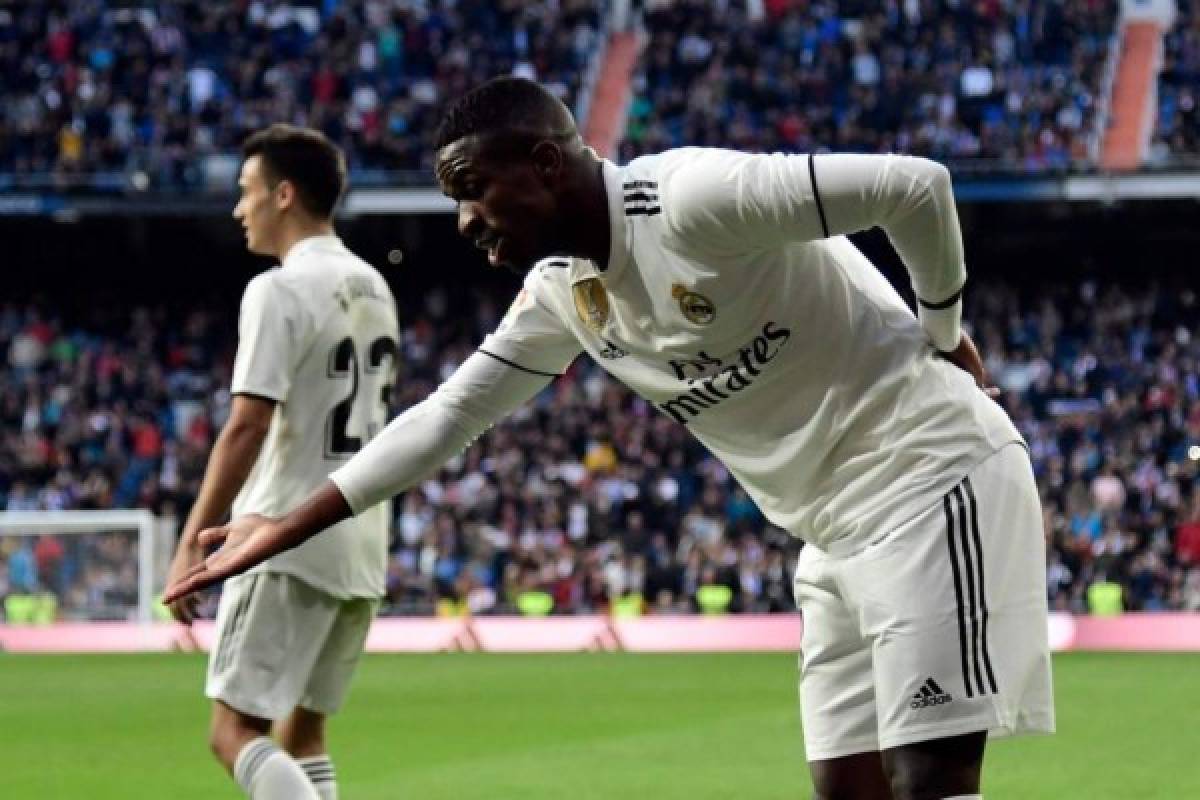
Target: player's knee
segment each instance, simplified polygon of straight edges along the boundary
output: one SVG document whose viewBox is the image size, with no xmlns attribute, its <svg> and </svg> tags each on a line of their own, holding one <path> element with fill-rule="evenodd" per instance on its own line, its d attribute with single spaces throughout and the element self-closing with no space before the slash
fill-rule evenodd
<svg viewBox="0 0 1200 800">
<path fill-rule="evenodd" d="M 209 748 L 213 755 L 231 771 L 238 755 L 246 743 L 269 732 L 270 728 L 269 722 L 246 717 L 226 707 L 218 705 L 214 710 L 209 730 Z"/>
<path fill-rule="evenodd" d="M 879 769 L 869 764 L 847 763 L 841 760 L 825 762 L 810 762 L 810 773 L 814 789 L 814 800 L 862 800 L 866 798 L 881 800 L 887 800 L 887 784 Z"/>
<path fill-rule="evenodd" d="M 987 732 L 980 732 L 941 739 L 930 740 L 900 747 L 884 752 L 883 764 L 895 800 L 942 800 L 949 797 L 975 794 L 978 790 Z"/>
<path fill-rule="evenodd" d="M 946 763 L 939 764 L 925 759 L 900 760 L 890 765 L 888 774 L 893 800 L 941 800 L 948 797 L 975 793 L 978 785 L 978 772 L 965 767 Z"/>
</svg>

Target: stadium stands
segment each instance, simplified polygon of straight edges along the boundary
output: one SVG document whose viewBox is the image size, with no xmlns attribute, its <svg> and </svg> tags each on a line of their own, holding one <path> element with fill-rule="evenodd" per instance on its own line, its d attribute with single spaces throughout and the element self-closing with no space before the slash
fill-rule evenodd
<svg viewBox="0 0 1200 800">
<path fill-rule="evenodd" d="M 765 3 L 767 15 L 755 21 L 736 5 L 685 0 L 655 6 L 644 16 L 650 37 L 635 84 L 623 158 L 680 145 L 728 146 L 755 151 L 894 151 L 931 156 L 959 168 L 1038 173 L 1091 166 L 1096 103 L 1102 95 L 1104 66 L 1111 45 L 1117 6 L 1113 0 L 1088 0 L 955 3 L 927 0 L 898 3 L 861 2 Z"/>
<path fill-rule="evenodd" d="M 731 590 L 717 611 L 790 611 L 790 572 L 798 544 L 769 525 L 727 474 L 686 432 L 581 359 L 534 402 L 484 436 L 445 469 L 396 503 L 388 598 L 390 613 L 513 611 L 552 599 L 554 613 L 596 611 L 675 613 L 705 610 Z M 1029 441 L 1046 510 L 1050 601 L 1058 610 L 1088 611 L 1088 589 L 1107 580 L 1119 584 L 1128 609 L 1200 609 L 1200 486 L 1196 481 L 1200 434 L 1200 344 L 1196 295 L 1148 288 L 980 283 L 966 309 L 1008 407 Z M 229 312 L 196 307 L 183 317 L 152 307 L 70 321 L 30 308 L 0 307 L 0 423 L 0 507 L 12 510 L 141 506 L 181 518 L 195 496 L 207 451 L 228 410 L 227 386 L 234 342 Z M 131 599 L 136 587 L 132 538 L 108 534 L 85 537 L 0 537 L 0 594 L 54 590 L 65 616 Z M 499 304 L 486 296 L 461 307 L 435 291 L 421 309 L 405 312 L 404 365 L 398 407 L 418 401 L 456 366 L 497 319 Z"/>
<path fill-rule="evenodd" d="M 1190 158 L 1193 164 L 1200 155 L 1200 110 L 1196 107 L 1200 99 L 1200 11 L 1195 0 L 1179 0 L 1176 24 L 1164 37 L 1164 61 L 1158 88 L 1159 108 L 1156 133 L 1152 150 L 1152 160 L 1160 165 L 1181 157 Z"/>
<path fill-rule="evenodd" d="M 495 74 L 512 72 L 541 80 L 573 105 L 601 29 L 598 0 L 569 0 L 557 3 L 471 1 L 414 3 L 362 0 L 135 3 L 80 0 L 10 4 L 0 10 L 0 87 L 5 99 L 0 125 L 0 170 L 8 187 L 123 189 L 133 181 L 136 188 L 231 188 L 239 142 L 251 131 L 280 120 L 320 128 L 346 149 L 359 186 L 370 182 L 375 171 L 420 170 L 420 181 L 429 183 L 432 134 L 444 100 Z"/>
</svg>

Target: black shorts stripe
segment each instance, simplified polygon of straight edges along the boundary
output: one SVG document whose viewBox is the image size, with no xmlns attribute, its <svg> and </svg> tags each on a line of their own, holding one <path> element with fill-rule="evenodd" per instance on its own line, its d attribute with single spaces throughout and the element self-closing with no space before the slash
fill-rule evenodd
<svg viewBox="0 0 1200 800">
<path fill-rule="evenodd" d="M 814 158 L 812 154 L 808 155 L 808 165 L 813 194 L 819 216 L 824 237 L 828 238 L 830 233 L 815 174 Z"/>
<path fill-rule="evenodd" d="M 988 650 L 988 642 L 987 629 L 989 614 L 986 603 L 986 596 L 984 578 L 984 559 L 978 520 L 976 498 L 969 477 L 963 480 L 969 505 L 971 528 L 977 559 L 977 566 L 979 578 L 980 606 L 982 619 L 981 644 L 984 666 L 992 693 L 998 693 L 998 688 Z"/>
<path fill-rule="evenodd" d="M 553 378 L 561 377 L 558 374 L 540 371 L 524 367 L 511 361 L 483 349 L 479 347 L 478 352 L 488 356 L 502 363 L 526 373 Z"/>
<path fill-rule="evenodd" d="M 959 515 L 959 526 L 968 593 L 972 664 L 977 687 L 981 695 L 986 693 L 984 686 L 978 645 L 979 625 L 975 574 L 969 537 L 969 525 L 962 491 L 960 487 L 956 487 L 953 491 Z"/>
<path fill-rule="evenodd" d="M 962 673 L 965 690 L 968 698 L 974 697 L 968 666 L 966 632 L 965 609 L 963 599 L 961 575 L 956 553 L 955 538 L 955 525 L 950 503 L 950 495 L 943 496 L 944 508 L 947 524 L 947 537 L 956 601 Z"/>
<path fill-rule="evenodd" d="M 965 284 L 948 298 L 939 302 L 929 302 L 917 296 L 917 301 L 920 306 L 930 310 L 943 310 L 949 308 L 958 302 L 962 295 L 965 288 Z"/>
<path fill-rule="evenodd" d="M 647 215 L 655 215 L 661 213 L 661 206 L 653 206 L 651 207 L 646 207 L 626 208 L 625 211 L 626 216 Z"/>
</svg>

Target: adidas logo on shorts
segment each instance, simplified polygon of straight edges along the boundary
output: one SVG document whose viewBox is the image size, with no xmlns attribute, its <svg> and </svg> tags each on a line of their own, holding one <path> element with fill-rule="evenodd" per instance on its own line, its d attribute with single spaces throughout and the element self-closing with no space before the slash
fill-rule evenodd
<svg viewBox="0 0 1200 800">
<path fill-rule="evenodd" d="M 944 692 L 934 679 L 930 677 L 922 685 L 920 691 L 913 695 L 910 707 L 917 710 L 952 702 L 952 698 L 948 693 Z"/>
</svg>

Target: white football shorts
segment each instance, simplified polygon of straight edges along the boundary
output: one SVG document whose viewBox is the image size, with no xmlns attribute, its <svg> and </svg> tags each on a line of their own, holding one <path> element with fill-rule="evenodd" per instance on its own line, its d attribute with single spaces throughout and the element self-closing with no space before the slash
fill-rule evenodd
<svg viewBox="0 0 1200 800">
<path fill-rule="evenodd" d="M 1048 636 L 1043 524 L 1038 493 L 1026 450 L 1014 443 L 992 454 L 934 506 L 859 552 L 837 557 L 808 546 L 802 550 L 795 579 L 796 598 L 803 615 L 800 696 L 807 759 L 816 761 L 986 730 L 993 736 L 1053 732 L 1055 726 Z"/>
<path fill-rule="evenodd" d="M 282 720 L 298 706 L 323 714 L 336 713 L 345 698 L 379 602 L 364 597 L 341 601 L 288 574 L 256 572 L 226 581 L 218 608 L 215 637 L 209 659 L 205 694 L 243 713 L 268 720 Z"/>
</svg>

